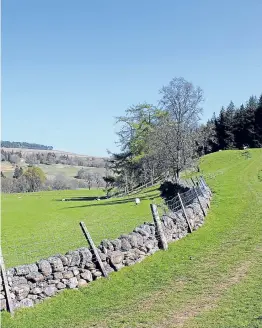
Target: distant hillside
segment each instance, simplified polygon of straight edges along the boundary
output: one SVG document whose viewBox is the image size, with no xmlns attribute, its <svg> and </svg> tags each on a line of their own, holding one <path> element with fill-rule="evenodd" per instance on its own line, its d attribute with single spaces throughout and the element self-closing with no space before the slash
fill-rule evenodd
<svg viewBox="0 0 262 328">
<path fill-rule="evenodd" d="M 53 150 L 53 148 L 52 146 L 48 146 L 34 143 L 20 142 L 19 142 L 1 141 L 1 147 L 10 148 L 29 149 L 46 150 Z"/>
<path fill-rule="evenodd" d="M 31 165 L 45 164 L 48 165 L 59 164 L 75 166 L 105 168 L 106 157 L 98 157 L 79 154 L 68 152 L 56 150 L 35 149 L 17 148 L 13 148 L 1 147 L 1 162 L 5 161 L 14 164 L 21 165 L 24 163 Z"/>
</svg>

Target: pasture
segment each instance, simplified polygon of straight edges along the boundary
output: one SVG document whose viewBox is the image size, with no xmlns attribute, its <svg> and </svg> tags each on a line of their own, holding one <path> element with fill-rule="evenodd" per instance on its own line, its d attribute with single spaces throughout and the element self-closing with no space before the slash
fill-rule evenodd
<svg viewBox="0 0 262 328">
<path fill-rule="evenodd" d="M 55 164 L 50 165 L 44 164 L 37 164 L 39 165 L 34 165 L 42 169 L 45 174 L 48 178 L 61 174 L 68 178 L 74 178 L 77 174 L 80 169 L 83 168 L 91 173 L 98 173 L 102 176 L 103 176 L 105 172 L 105 168 L 91 167 L 85 167 L 73 165 Z M 2 162 L 1 165 L 1 169 L 5 175 L 5 176 L 10 177 L 12 177 L 15 169 L 16 164 L 12 164 L 8 162 Z M 25 171 L 28 166 L 28 165 L 23 162 L 18 165 L 22 167 Z"/>
<path fill-rule="evenodd" d="M 19 310 L 12 319 L 7 312 L 3 314 L 2 322 L 4 327 L 16 328 L 39 327 L 37 328 L 64 327 L 84 328 L 89 327 L 140 327 L 241 328 L 255 328 L 262 327 L 262 303 L 261 299 L 262 289 L 261 275 L 262 271 L 262 183 L 261 179 L 262 159 L 262 149 L 250 150 L 250 157 L 243 156 L 243 151 L 225 151 L 207 155 L 202 159 L 200 168 L 213 192 L 213 199 L 205 224 L 196 232 L 177 242 L 170 244 L 168 251 L 159 251 L 141 263 L 112 274 L 108 279 L 101 279 L 92 283 L 88 287 L 74 291 L 70 290 L 31 309 Z M 149 203 L 159 196 L 157 189 L 143 191 L 141 206 L 135 207 L 134 202 L 124 199 L 112 199 L 101 201 L 83 201 L 57 202 L 61 198 L 98 195 L 96 191 L 85 192 L 75 191 L 40 193 L 21 195 L 2 195 L 2 230 L 9 243 L 15 243 L 16 234 L 29 240 L 31 233 L 41 241 L 44 232 L 40 227 L 44 224 L 57 234 L 63 225 L 69 229 L 83 219 L 96 242 L 102 238 L 118 236 L 121 232 L 130 231 L 139 223 L 150 219 Z M 54 252 L 63 251 L 54 247 Z M 10 263 L 17 261 L 11 257 Z"/>
</svg>

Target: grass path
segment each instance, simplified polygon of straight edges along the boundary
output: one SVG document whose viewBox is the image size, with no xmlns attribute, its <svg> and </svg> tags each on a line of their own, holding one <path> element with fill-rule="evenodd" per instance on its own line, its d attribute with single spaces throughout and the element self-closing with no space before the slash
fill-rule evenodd
<svg viewBox="0 0 262 328">
<path fill-rule="evenodd" d="M 214 193 L 211 209 L 204 225 L 196 232 L 177 242 L 170 244 L 166 252 L 158 252 L 141 263 L 112 274 L 109 279 L 102 279 L 78 291 L 67 291 L 35 308 L 19 311 L 13 320 L 5 313 L 3 317 L 3 327 L 18 328 L 37 327 L 41 328 L 52 327 L 82 328 L 93 327 L 140 327 L 147 328 L 151 327 L 222 328 L 262 328 L 262 302 L 261 298 L 262 292 L 262 183 L 258 177 L 262 168 L 262 150 L 252 150 L 252 159 L 246 160 L 239 151 L 228 151 L 209 155 L 204 158 L 201 167 Z"/>
</svg>

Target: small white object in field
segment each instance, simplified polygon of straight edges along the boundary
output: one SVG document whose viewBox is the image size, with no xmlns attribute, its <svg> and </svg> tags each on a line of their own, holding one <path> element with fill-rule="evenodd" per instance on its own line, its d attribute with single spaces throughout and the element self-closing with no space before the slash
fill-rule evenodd
<svg viewBox="0 0 262 328">
<path fill-rule="evenodd" d="M 95 199 L 98 201 L 100 201 L 100 198 Z"/>
<path fill-rule="evenodd" d="M 65 199 L 62 199 L 62 201 L 65 201 Z"/>
<path fill-rule="evenodd" d="M 136 205 L 140 204 L 140 200 L 141 199 L 137 198 L 135 200 Z"/>
</svg>

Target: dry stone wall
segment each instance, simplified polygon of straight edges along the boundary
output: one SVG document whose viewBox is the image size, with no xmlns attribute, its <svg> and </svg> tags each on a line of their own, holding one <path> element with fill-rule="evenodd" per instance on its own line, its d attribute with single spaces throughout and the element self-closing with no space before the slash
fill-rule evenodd
<svg viewBox="0 0 262 328">
<path fill-rule="evenodd" d="M 61 292 L 66 289 L 74 289 L 85 286 L 89 283 L 102 277 L 102 273 L 97 262 L 90 249 L 85 247 L 67 252 L 65 255 L 58 254 L 29 265 L 23 265 L 8 269 L 6 273 L 10 291 L 10 295 L 14 309 L 25 307 L 31 307 Z M 103 240 L 97 248 L 99 254 L 106 270 L 108 274 L 114 271 L 118 271 L 125 266 L 129 266 L 142 261 L 143 259 L 159 250 L 159 238 L 154 223 L 148 223 L 146 222 L 133 230 L 131 233 L 122 235 L 118 238 L 113 240 Z M 184 216 L 182 210 L 168 213 L 162 216 L 161 220 L 164 233 L 168 242 L 179 240 L 188 234 L 188 226 Z M 204 223 L 204 216 L 196 198 L 190 205 L 186 206 L 185 210 L 190 224 L 193 230 L 197 229 Z M 5 291 L 1 277 L 1 287 L 0 296 L 1 310 L 5 310 L 7 306 Z M 207 191 L 203 197 L 199 197 L 203 208 L 208 210 L 210 201 L 210 195 Z"/>
</svg>

